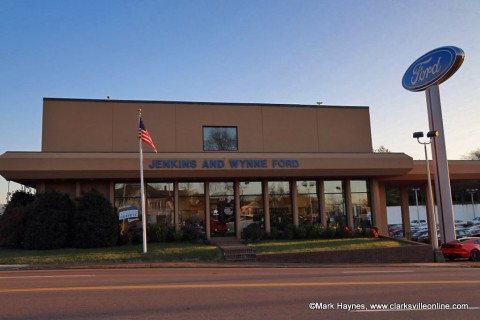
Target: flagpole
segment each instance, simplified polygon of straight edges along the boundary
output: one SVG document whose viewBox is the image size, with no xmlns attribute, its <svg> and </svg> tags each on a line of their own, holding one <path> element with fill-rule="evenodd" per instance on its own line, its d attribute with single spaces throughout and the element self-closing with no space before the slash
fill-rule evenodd
<svg viewBox="0 0 480 320">
<path fill-rule="evenodd" d="M 142 141 L 139 136 L 139 140 L 140 162 L 140 169 L 141 191 L 141 205 L 142 217 L 143 249 L 143 253 L 147 253 L 147 247 L 146 226 L 145 201 L 144 181 L 143 172 L 143 158 Z M 138 122 L 140 125 L 141 115 L 141 109 L 138 109 L 139 113 Z"/>
</svg>

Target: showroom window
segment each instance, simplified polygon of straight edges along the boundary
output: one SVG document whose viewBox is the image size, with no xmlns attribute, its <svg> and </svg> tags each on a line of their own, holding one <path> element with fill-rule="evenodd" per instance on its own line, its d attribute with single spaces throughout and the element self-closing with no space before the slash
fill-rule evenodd
<svg viewBox="0 0 480 320">
<path fill-rule="evenodd" d="M 320 223 L 319 206 L 318 198 L 317 193 L 317 182 L 313 180 L 307 180 L 303 181 L 296 181 L 297 195 L 297 203 L 299 219 L 299 224 L 309 224 Z"/>
<path fill-rule="evenodd" d="M 181 182 L 178 184 L 179 194 L 178 198 L 179 204 L 179 215 L 180 223 L 182 227 L 187 226 L 205 226 L 205 207 L 204 182 Z"/>
<path fill-rule="evenodd" d="M 292 200 L 290 190 L 290 183 L 287 181 L 269 181 L 268 184 L 269 200 L 270 222 L 272 227 L 276 227 L 280 230 L 284 230 L 286 225 L 293 223 Z"/>
<path fill-rule="evenodd" d="M 331 181 L 324 181 L 324 196 L 328 226 L 336 226 L 342 228 L 347 226 L 346 210 L 345 205 L 344 182 L 340 180 L 333 180 Z"/>
<path fill-rule="evenodd" d="M 146 187 L 147 199 L 146 198 L 147 206 L 147 215 L 148 223 L 151 224 L 165 223 L 170 225 L 174 225 L 174 204 L 173 183 L 147 183 Z"/>
<path fill-rule="evenodd" d="M 223 127 L 203 126 L 203 151 L 238 151 L 238 144 L 237 127 Z"/>
<path fill-rule="evenodd" d="M 252 223 L 257 223 L 263 230 L 265 227 L 263 194 L 262 189 L 262 181 L 242 181 L 239 186 L 240 192 L 240 207 L 241 211 L 240 215 L 241 231 L 246 227 Z"/>
<path fill-rule="evenodd" d="M 372 214 L 371 209 L 369 188 L 368 185 L 368 181 L 364 180 L 350 180 L 351 190 L 351 194 L 352 204 L 354 223 L 354 227 L 368 228 L 372 226 Z"/>
</svg>

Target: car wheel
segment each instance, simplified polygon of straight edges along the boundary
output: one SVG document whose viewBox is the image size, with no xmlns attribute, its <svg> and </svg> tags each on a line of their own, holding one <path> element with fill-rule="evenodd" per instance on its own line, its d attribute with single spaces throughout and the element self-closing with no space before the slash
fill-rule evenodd
<svg viewBox="0 0 480 320">
<path fill-rule="evenodd" d="M 470 260 L 475 261 L 480 261 L 480 252 L 476 250 L 473 250 L 470 255 Z"/>
</svg>

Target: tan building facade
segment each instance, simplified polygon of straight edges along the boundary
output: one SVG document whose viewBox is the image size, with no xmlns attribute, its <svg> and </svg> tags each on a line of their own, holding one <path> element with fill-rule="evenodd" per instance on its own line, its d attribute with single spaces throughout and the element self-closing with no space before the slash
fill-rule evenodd
<svg viewBox="0 0 480 320">
<path fill-rule="evenodd" d="M 267 232 L 283 228 L 288 224 L 319 223 L 326 225 L 361 227 L 380 226 L 380 232 L 386 233 L 385 185 L 420 184 L 426 182 L 424 169 L 404 153 L 373 153 L 369 112 L 368 107 L 348 107 L 309 105 L 255 104 L 73 99 L 45 98 L 43 109 L 42 147 L 40 152 L 7 152 L 0 156 L 0 173 L 4 178 L 36 188 L 38 193 L 52 189 L 68 193 L 73 197 L 94 188 L 108 197 L 117 209 L 140 205 L 139 165 L 138 110 L 142 109 L 142 118 L 159 152 L 155 154 L 150 146 L 143 144 L 148 224 L 169 223 L 179 228 L 188 224 L 195 224 L 205 228 L 208 237 L 229 235 L 239 237 L 243 228 L 253 222 L 260 224 Z M 480 175 L 480 168 L 472 161 L 454 163 L 450 173 L 459 179 L 470 179 Z"/>
</svg>

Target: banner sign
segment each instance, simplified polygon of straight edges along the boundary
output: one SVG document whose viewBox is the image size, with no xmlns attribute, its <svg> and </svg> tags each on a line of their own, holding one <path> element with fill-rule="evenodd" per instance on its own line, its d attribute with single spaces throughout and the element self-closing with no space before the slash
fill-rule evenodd
<svg viewBox="0 0 480 320">
<path fill-rule="evenodd" d="M 128 207 L 123 207 L 119 209 L 118 214 L 119 212 L 119 220 L 121 220 L 130 219 L 134 218 L 138 219 L 139 215 L 138 214 L 138 208 L 134 206 L 126 206 Z"/>
<path fill-rule="evenodd" d="M 464 59 L 465 55 L 462 49 L 452 46 L 447 46 L 438 48 L 427 53 L 415 61 L 407 70 L 402 79 L 402 84 L 405 89 L 416 92 L 418 91 L 422 91 L 435 84 L 438 85 L 444 82 L 456 72 L 462 64 Z"/>
</svg>

